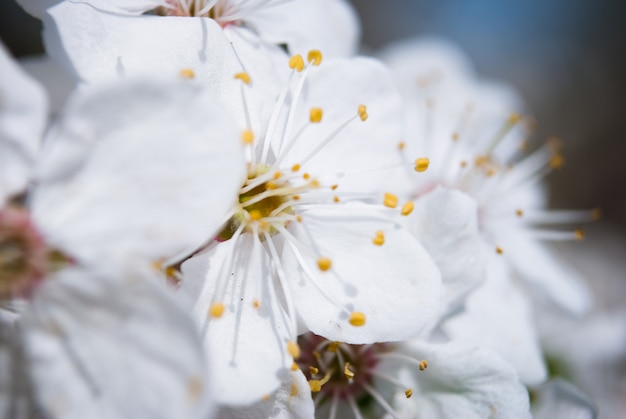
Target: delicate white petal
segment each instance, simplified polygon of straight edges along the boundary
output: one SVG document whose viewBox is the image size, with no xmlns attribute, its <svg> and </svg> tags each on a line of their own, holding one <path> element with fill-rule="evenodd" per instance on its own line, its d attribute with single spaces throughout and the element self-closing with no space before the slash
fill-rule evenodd
<svg viewBox="0 0 626 419">
<path fill-rule="evenodd" d="M 477 219 L 478 211 L 476 203 L 472 198 L 457 190 L 440 187 L 416 200 L 414 212 L 407 217 L 411 231 L 417 238 L 431 256 L 441 271 L 444 286 L 445 308 L 446 312 L 450 313 L 462 303 L 462 299 L 484 279 L 485 271 L 483 249 Z"/>
<path fill-rule="evenodd" d="M 44 284 L 35 295 L 30 307 L 22 316 L 27 356 L 37 395 L 46 413 L 52 418 L 76 419 L 91 418 L 206 418 L 212 406 L 205 358 L 197 331 L 192 321 L 160 282 L 159 276 L 150 272 L 128 271 L 118 278 L 78 268 L 72 268 L 61 271 Z"/>
<path fill-rule="evenodd" d="M 76 86 L 76 80 L 64 69 L 59 66 L 59 64 L 47 55 L 31 56 L 20 59 L 20 64 L 27 73 L 43 85 L 50 99 L 50 114 L 54 116 L 59 113 L 70 95 Z"/>
<path fill-rule="evenodd" d="M 592 401 L 578 389 L 568 382 L 561 380 L 552 380 L 539 387 L 536 391 L 537 400 L 533 407 L 533 417 L 536 419 L 595 419 L 597 416 L 597 411 Z"/>
<path fill-rule="evenodd" d="M 403 163 L 396 147 L 402 138 L 402 105 L 389 71 L 379 62 L 369 58 L 331 60 L 311 69 L 296 115 L 293 133 L 286 138 L 290 140 L 300 128 L 309 123 L 309 109 L 320 108 L 324 111 L 322 121 L 307 128 L 285 159 L 288 166 L 302 162 L 302 170 L 317 176 L 334 175 L 344 171 L 365 171 Z M 339 190 L 372 192 L 389 183 L 385 172 L 377 171 L 339 179 Z M 337 130 L 343 124 L 351 118 L 354 119 L 306 164 L 302 161 Z M 356 112 L 360 104 L 367 105 L 367 121 L 361 121 Z"/>
<path fill-rule="evenodd" d="M 510 234 L 502 234 L 498 238 L 500 245 L 504 250 L 507 258 L 521 276 L 537 293 L 546 297 L 572 313 L 580 315 L 588 311 L 591 306 L 591 294 L 583 278 L 575 271 L 559 260 L 555 253 L 546 245 L 540 242 L 522 230 Z"/>
<path fill-rule="evenodd" d="M 409 399 L 405 398 L 404 389 L 396 394 L 394 406 L 399 412 L 401 417 L 445 418 L 530 418 L 528 395 L 526 388 L 519 382 L 513 369 L 496 355 L 483 349 L 458 343 L 430 344 L 418 341 L 412 341 L 401 345 L 399 351 L 416 359 L 426 359 L 429 367 L 422 372 L 417 366 L 409 366 L 393 359 L 384 360 L 377 368 L 392 376 L 398 376 L 402 382 L 413 387 L 413 396 Z"/>
<path fill-rule="evenodd" d="M 444 324 L 443 329 L 452 339 L 464 341 L 490 349 L 497 353 L 515 368 L 522 382 L 529 384 L 537 384 L 545 380 L 547 374 L 529 303 L 520 289 L 511 282 L 510 274 L 506 268 L 504 262 L 496 259 L 488 261 L 486 281 L 467 298 L 466 311 L 450 319 Z"/>
<path fill-rule="evenodd" d="M 303 419 L 313 419 L 315 410 L 308 382 L 302 371 L 290 372 L 288 380 L 282 384 L 280 388 L 267 399 L 245 407 L 240 407 L 224 408 L 220 409 L 217 415 L 220 419 L 236 419 L 240 418 L 255 419 L 290 419 L 294 418 Z"/>
<path fill-rule="evenodd" d="M 271 43 L 286 44 L 291 53 L 305 54 L 312 49 L 320 50 L 327 58 L 351 56 L 357 52 L 360 34 L 360 27 L 357 14 L 349 2 L 342 0 L 296 0 L 264 8 L 246 17 L 245 22 L 254 28 L 264 40 Z"/>
<path fill-rule="evenodd" d="M 49 242 L 61 248 L 72 256 L 91 261 L 102 260 L 105 256 L 146 258 L 153 261 L 198 245 L 213 234 L 232 204 L 243 177 L 243 161 L 238 135 L 228 117 L 215 101 L 192 84 L 154 81 L 128 81 L 110 85 L 95 86 L 74 97 L 56 128 L 50 135 L 50 145 L 43 157 L 38 175 L 39 185 L 34 192 L 32 204 L 33 216 Z"/>
<path fill-rule="evenodd" d="M 368 343 L 406 339 L 416 335 L 439 315 L 441 300 L 441 281 L 439 272 L 432 260 L 417 241 L 406 231 L 376 211 L 360 205 L 353 205 L 347 208 L 331 209 L 313 209 L 302 212 L 303 223 L 293 223 L 290 229 L 301 244 L 299 251 L 310 275 L 305 272 L 291 246 L 285 244 L 283 254 L 285 268 L 295 300 L 295 305 L 301 320 L 307 329 L 328 339 L 352 343 Z M 349 324 L 347 310 L 365 313 L 366 324 L 357 328 Z M 329 257 L 332 262 L 332 268 L 324 273 L 317 267 L 318 257 Z M 376 230 L 384 231 L 385 245 L 379 246 L 372 243 Z"/>
<path fill-rule="evenodd" d="M 44 92 L 40 85 L 23 71 L 0 43 L 0 98 L 0 206 L 11 195 L 19 192 L 25 188 L 29 179 L 30 169 L 40 144 L 47 116 L 47 100 Z"/>
<path fill-rule="evenodd" d="M 290 334 L 279 299 L 273 290 L 276 285 L 272 281 L 269 258 L 260 244 L 248 233 L 240 237 L 212 246 L 208 252 L 190 259 L 183 264 L 183 290 L 195 296 L 194 316 L 202 329 L 206 327 L 205 348 L 211 360 L 211 373 L 219 384 L 215 394 L 218 404 L 241 405 L 257 401 L 276 390 L 286 377 L 293 360 L 287 351 L 287 342 L 295 337 Z M 224 304 L 224 311 L 221 317 L 210 317 L 210 308 L 215 301 Z M 227 278 L 223 298 L 214 297 L 221 273 Z M 234 253 L 232 264 L 228 263 L 229 254 Z M 255 309 L 254 300 L 259 302 L 259 307 Z"/>
</svg>

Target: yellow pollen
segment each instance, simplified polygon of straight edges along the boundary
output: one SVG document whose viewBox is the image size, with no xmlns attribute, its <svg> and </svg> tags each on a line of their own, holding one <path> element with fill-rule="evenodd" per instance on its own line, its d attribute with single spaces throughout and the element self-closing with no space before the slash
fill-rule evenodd
<svg viewBox="0 0 626 419">
<path fill-rule="evenodd" d="M 260 220 L 263 218 L 262 213 L 258 210 L 253 210 L 249 211 L 250 220 L 256 221 Z"/>
<path fill-rule="evenodd" d="M 413 390 L 409 388 L 405 390 L 405 395 L 407 399 L 411 398 L 412 394 L 413 394 Z"/>
<path fill-rule="evenodd" d="M 591 217 L 593 221 L 597 221 L 601 219 L 602 217 L 602 212 L 601 208 L 595 208 L 591 210 Z"/>
<path fill-rule="evenodd" d="M 385 193 L 384 196 L 383 204 L 388 207 L 391 208 L 396 208 L 398 203 L 398 197 L 395 195 L 391 193 Z"/>
<path fill-rule="evenodd" d="M 293 194 L 292 199 L 296 201 L 300 199 L 300 196 L 298 195 L 294 195 Z"/>
<path fill-rule="evenodd" d="M 244 83 L 246 84 L 250 84 L 251 80 L 251 79 L 248 73 L 244 72 L 239 72 L 234 75 L 234 78 L 240 80 Z"/>
<path fill-rule="evenodd" d="M 260 220 L 259 222 L 259 226 L 261 230 L 267 230 L 268 226 L 269 226 L 267 222 L 263 220 Z"/>
<path fill-rule="evenodd" d="M 312 353 L 315 358 L 318 359 L 322 356 L 321 355 L 318 351 L 313 351 Z"/>
<path fill-rule="evenodd" d="M 336 190 L 338 186 L 338 184 L 335 184 L 331 186 L 331 190 Z"/>
<path fill-rule="evenodd" d="M 299 215 L 296 216 L 296 221 L 298 222 L 302 222 L 302 217 Z"/>
<path fill-rule="evenodd" d="M 495 249 L 496 253 L 499 254 L 503 254 L 503 249 L 501 247 L 497 246 Z"/>
<path fill-rule="evenodd" d="M 403 143 L 402 141 L 398 143 L 398 148 L 399 150 L 403 150 L 404 149 L 406 145 L 404 141 Z"/>
<path fill-rule="evenodd" d="M 511 124 L 515 124 L 521 121 L 522 117 L 520 114 L 516 113 L 513 113 L 508 117 L 507 122 L 507 123 Z"/>
<path fill-rule="evenodd" d="M 354 378 L 355 374 L 350 368 L 350 363 L 348 362 L 346 362 L 344 368 L 344 377 L 345 375 L 346 379 L 351 380 Z"/>
<path fill-rule="evenodd" d="M 293 362 L 291 366 L 291 370 L 293 371 L 297 371 L 299 368 L 297 363 L 295 362 Z"/>
<path fill-rule="evenodd" d="M 319 369 L 313 366 L 309 366 L 309 371 L 311 375 L 317 375 L 319 373 Z"/>
<path fill-rule="evenodd" d="M 282 176 L 282 173 L 279 171 L 275 172 L 275 173 L 273 177 L 276 181 L 277 180 Z"/>
<path fill-rule="evenodd" d="M 301 72 L 304 68 L 305 63 L 301 55 L 300 54 L 296 54 L 290 58 L 289 63 L 288 61 L 289 68 L 294 69 L 298 72 Z"/>
<path fill-rule="evenodd" d="M 452 135 L 452 140 L 456 142 L 456 140 L 457 142 L 459 138 L 459 134 L 455 132 Z"/>
<path fill-rule="evenodd" d="M 467 166 L 467 162 L 464 160 L 460 162 L 460 166 L 461 168 L 465 168 Z"/>
<path fill-rule="evenodd" d="M 253 307 L 257 309 L 260 307 L 260 301 L 258 299 L 254 299 L 252 303 Z"/>
<path fill-rule="evenodd" d="M 254 133 L 250 130 L 244 130 L 242 133 L 241 138 L 244 144 L 252 144 L 254 140 Z"/>
<path fill-rule="evenodd" d="M 415 171 L 419 172 L 423 172 L 427 170 L 430 162 L 428 158 L 419 158 L 415 160 L 415 168 L 414 166 Z"/>
<path fill-rule="evenodd" d="M 299 345 L 295 342 L 290 340 L 287 344 L 287 349 L 289 353 L 294 359 L 298 359 L 301 355 L 301 351 Z"/>
<path fill-rule="evenodd" d="M 268 401 L 270 400 L 270 396 L 269 394 L 265 394 L 264 396 L 263 394 L 262 400 L 264 401 Z"/>
<path fill-rule="evenodd" d="M 310 177 L 311 176 L 307 173 L 305 173 L 302 175 L 303 179 L 308 180 Z"/>
<path fill-rule="evenodd" d="M 328 271 L 331 267 L 332 266 L 332 262 L 330 258 L 325 257 L 321 257 L 317 260 L 318 268 L 322 271 Z"/>
<path fill-rule="evenodd" d="M 307 57 L 307 61 L 313 65 L 315 66 L 319 66 L 321 64 L 322 60 L 322 55 L 321 51 L 317 50 L 310 50 L 308 53 Z"/>
<path fill-rule="evenodd" d="M 565 163 L 565 160 L 563 156 L 559 154 L 554 154 L 550 159 L 549 164 L 551 168 L 555 169 L 559 169 L 563 167 Z"/>
<path fill-rule="evenodd" d="M 187 385 L 187 389 L 188 395 L 191 400 L 195 400 L 200 396 L 203 389 L 203 383 L 201 379 L 197 377 L 193 377 L 188 381 Z"/>
<path fill-rule="evenodd" d="M 372 240 L 373 244 L 378 245 L 376 246 L 381 246 L 384 244 L 385 240 L 384 234 L 383 231 L 379 230 L 377 232 L 376 230 L 375 236 Z"/>
<path fill-rule="evenodd" d="M 336 203 L 340 202 L 340 198 L 338 196 L 334 196 L 333 199 L 334 202 Z"/>
<path fill-rule="evenodd" d="M 362 104 L 358 106 L 357 112 L 359 116 L 362 121 L 366 121 L 368 119 L 367 108 L 365 105 Z"/>
<path fill-rule="evenodd" d="M 294 172 L 295 172 L 299 171 L 301 166 L 299 165 L 301 164 L 295 164 L 293 165 L 291 170 Z"/>
<path fill-rule="evenodd" d="M 516 214 L 518 217 L 522 217 L 524 213 L 523 214 L 523 210 L 519 209 L 516 210 Z"/>
<path fill-rule="evenodd" d="M 291 396 L 296 396 L 298 393 L 298 388 L 296 384 L 292 382 L 291 387 Z"/>
<path fill-rule="evenodd" d="M 419 365 L 420 372 L 421 371 L 423 371 L 428 368 L 428 362 L 426 360 L 422 360 Z"/>
<path fill-rule="evenodd" d="M 403 216 L 407 216 L 412 213 L 412 212 L 414 209 L 414 205 L 413 201 L 408 201 L 402 206 L 401 211 L 401 215 Z"/>
<path fill-rule="evenodd" d="M 310 111 L 310 122 L 313 123 L 317 123 L 321 122 L 323 115 L 323 110 L 320 108 L 311 108 Z"/>
<path fill-rule="evenodd" d="M 321 391 L 321 389 L 322 385 L 320 380 L 309 380 L 309 384 L 311 392 L 315 393 Z"/>
<path fill-rule="evenodd" d="M 494 176 L 496 172 L 495 171 L 495 170 L 491 168 L 489 169 L 488 169 L 486 174 L 489 178 L 490 177 Z"/>
<path fill-rule="evenodd" d="M 320 184 L 318 180 L 313 180 L 308 184 L 312 187 L 316 188 L 320 186 Z"/>
<path fill-rule="evenodd" d="M 179 71 L 179 76 L 185 79 L 194 79 L 195 77 L 195 73 L 192 69 L 188 68 L 184 68 Z"/>
<path fill-rule="evenodd" d="M 210 318 L 211 317 L 215 318 L 219 318 L 223 315 L 225 308 L 224 304 L 220 303 L 214 303 L 210 306 L 209 311 Z"/>
<path fill-rule="evenodd" d="M 361 312 L 354 312 L 350 315 L 349 322 L 352 326 L 359 327 L 365 325 L 366 321 L 366 316 Z"/>
<path fill-rule="evenodd" d="M 480 155 L 475 158 L 475 164 L 477 167 L 481 167 L 487 165 L 485 164 L 489 163 L 489 157 Z"/>
<path fill-rule="evenodd" d="M 329 343 L 326 349 L 326 351 L 336 353 L 339 348 L 340 343 L 336 341 L 334 341 Z"/>
<path fill-rule="evenodd" d="M 584 231 L 581 229 L 579 228 L 574 231 L 576 240 L 583 240 L 585 236 Z"/>
<path fill-rule="evenodd" d="M 277 188 L 278 186 L 275 182 L 271 181 L 267 181 L 265 185 L 268 190 L 273 190 Z"/>
</svg>

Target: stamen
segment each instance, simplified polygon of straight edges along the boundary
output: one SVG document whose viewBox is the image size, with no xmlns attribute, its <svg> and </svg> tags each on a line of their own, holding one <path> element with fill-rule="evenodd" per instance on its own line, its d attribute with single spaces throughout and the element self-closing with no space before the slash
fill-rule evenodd
<svg viewBox="0 0 626 419">
<path fill-rule="evenodd" d="M 428 362 L 426 360 L 422 360 L 419 365 L 420 372 L 421 371 L 423 371 L 428 368 Z"/>
<path fill-rule="evenodd" d="M 501 247 L 497 246 L 496 246 L 495 250 L 497 254 L 503 254 L 503 249 Z"/>
<path fill-rule="evenodd" d="M 296 54 L 291 57 L 288 62 L 289 68 L 298 72 L 302 72 L 305 64 L 303 59 L 301 55 L 300 54 Z"/>
<path fill-rule="evenodd" d="M 408 201 L 402 206 L 401 211 L 401 215 L 403 216 L 407 216 L 411 214 L 414 209 L 414 205 L 413 201 Z"/>
<path fill-rule="evenodd" d="M 242 133 L 241 138 L 243 143 L 247 145 L 249 145 L 253 143 L 254 141 L 254 133 L 250 130 L 244 130 Z"/>
<path fill-rule="evenodd" d="M 362 121 L 366 121 L 368 119 L 368 115 L 366 106 L 362 104 L 358 106 L 357 111 L 358 115 Z"/>
<path fill-rule="evenodd" d="M 354 378 L 355 374 L 350 368 L 350 366 L 351 366 L 349 362 L 346 362 L 344 366 L 343 372 L 346 379 L 351 380 Z"/>
<path fill-rule="evenodd" d="M 308 53 L 307 57 L 307 61 L 313 65 L 315 66 L 319 66 L 321 64 L 322 60 L 322 55 L 321 51 L 317 50 L 310 50 Z"/>
<path fill-rule="evenodd" d="M 215 318 L 219 318 L 223 315 L 225 308 L 225 307 L 223 303 L 214 303 L 210 306 L 209 313 L 210 317 Z"/>
<path fill-rule="evenodd" d="M 332 264 L 332 262 L 330 258 L 324 257 L 320 257 L 317 261 L 318 268 L 322 271 L 327 271 L 331 268 Z"/>
<path fill-rule="evenodd" d="M 188 79 L 190 80 L 195 78 L 195 73 L 192 69 L 188 68 L 184 68 L 179 71 L 179 75 L 181 78 Z"/>
<path fill-rule="evenodd" d="M 366 317 L 364 313 L 360 312 L 354 312 L 350 314 L 349 322 L 352 326 L 359 327 L 365 325 L 366 321 Z"/>
<path fill-rule="evenodd" d="M 407 399 L 411 398 L 412 394 L 413 394 L 413 390 L 409 388 L 405 390 L 405 395 Z"/>
<path fill-rule="evenodd" d="M 392 208 L 396 208 L 398 203 L 398 197 L 395 195 L 391 193 L 385 193 L 384 196 L 383 204 L 387 207 Z"/>
<path fill-rule="evenodd" d="M 419 172 L 423 172 L 427 170 L 429 166 L 429 162 L 430 163 L 428 158 L 419 158 L 415 160 L 415 171 Z"/>
<path fill-rule="evenodd" d="M 248 73 L 244 72 L 239 72 L 234 75 L 234 78 L 240 80 L 247 85 L 249 85 L 251 81 L 251 79 Z"/>
<path fill-rule="evenodd" d="M 313 123 L 317 123 L 321 122 L 323 114 L 323 112 L 322 108 L 311 108 L 310 111 L 310 122 Z"/>
<path fill-rule="evenodd" d="M 375 236 L 372 240 L 373 244 L 378 245 L 376 246 L 381 246 L 384 244 L 385 240 L 384 234 L 383 231 L 379 230 L 377 232 L 376 230 Z"/>
<path fill-rule="evenodd" d="M 301 350 L 299 346 L 296 342 L 292 341 L 289 341 L 287 345 L 287 349 L 290 355 L 295 359 L 296 359 L 300 358 L 301 354 Z"/>
</svg>

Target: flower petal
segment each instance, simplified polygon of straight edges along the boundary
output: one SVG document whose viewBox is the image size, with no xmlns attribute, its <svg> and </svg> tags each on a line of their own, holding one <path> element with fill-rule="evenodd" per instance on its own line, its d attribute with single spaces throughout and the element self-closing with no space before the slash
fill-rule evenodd
<svg viewBox="0 0 626 419">
<path fill-rule="evenodd" d="M 184 82 L 144 81 L 129 81 L 86 88 L 71 101 L 62 120 L 50 134 L 49 147 L 44 154 L 38 173 L 39 184 L 32 198 L 33 217 L 49 242 L 83 261 L 101 261 L 107 257 L 128 258 L 139 257 L 154 261 L 198 245 L 214 233 L 236 196 L 243 177 L 243 157 L 237 134 L 229 118 L 214 100 L 192 85 Z"/>
<path fill-rule="evenodd" d="M 413 358 L 427 360 L 428 368 L 422 372 L 415 366 L 408 367 L 392 358 L 384 361 L 377 368 L 389 375 L 399 377 L 402 382 L 414 387 L 412 398 L 407 399 L 404 393 L 404 389 L 396 394 L 394 406 L 399 412 L 401 417 L 452 418 L 482 418 L 491 417 L 514 418 L 530 418 L 528 395 L 526 388 L 519 382 L 513 369 L 493 353 L 480 348 L 453 342 L 445 344 L 430 344 L 415 340 L 401 345 L 399 351 Z"/>
<path fill-rule="evenodd" d="M 286 274 L 290 281 L 296 309 L 302 322 L 307 329 L 328 339 L 351 343 L 367 343 L 400 340 L 415 336 L 439 315 L 441 300 L 441 281 L 439 272 L 432 260 L 418 242 L 406 231 L 376 211 L 361 205 L 346 205 L 341 208 L 333 209 L 314 208 L 301 212 L 303 222 L 290 225 L 293 236 L 284 247 L 283 258 Z M 359 327 L 352 326 L 347 320 L 351 311 L 365 314 L 365 324 Z M 319 257 L 331 258 L 332 267 L 324 272 L 318 266 Z M 380 246 L 373 244 L 372 240 L 378 230 L 384 232 L 384 244 Z"/>
<path fill-rule="evenodd" d="M 543 384 L 536 390 L 537 400 L 533 407 L 533 417 L 536 419 L 595 419 L 597 416 L 597 409 L 589 398 L 573 385 L 563 380 L 557 379 Z"/>
<path fill-rule="evenodd" d="M 260 242 L 250 234 L 243 234 L 237 238 L 210 247 L 207 253 L 191 258 L 182 265 L 184 278 L 182 283 L 183 291 L 195 297 L 194 317 L 205 332 L 205 348 L 211 360 L 211 373 L 220 384 L 215 393 L 217 403 L 229 405 L 242 405 L 261 400 L 263 396 L 271 394 L 279 387 L 293 361 L 287 350 L 288 341 L 295 338 L 290 333 L 271 275 L 270 261 Z M 220 275 L 226 275 L 223 297 L 214 297 L 215 290 L 220 288 L 219 281 Z M 223 304 L 223 315 L 209 317 L 213 303 Z"/>
<path fill-rule="evenodd" d="M 38 397 L 46 413 L 55 418 L 155 418 L 207 418 L 212 406 L 205 358 L 197 331 L 192 321 L 153 272 L 130 270 L 118 277 L 77 268 L 60 271 L 40 288 L 22 317 L 27 357 Z"/>
</svg>

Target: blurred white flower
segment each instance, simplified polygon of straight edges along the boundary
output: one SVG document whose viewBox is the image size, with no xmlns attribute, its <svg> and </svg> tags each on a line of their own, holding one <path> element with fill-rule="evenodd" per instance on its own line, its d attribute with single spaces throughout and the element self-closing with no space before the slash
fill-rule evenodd
<svg viewBox="0 0 626 419">
<path fill-rule="evenodd" d="M 322 54 L 314 49 L 305 60 L 297 54 L 288 61 L 292 71 L 289 82 L 278 97 L 266 97 L 266 104 L 273 112 L 258 132 L 247 126 L 241 132 L 248 156 L 247 177 L 222 232 L 199 254 L 184 263 L 182 288 L 197 298 L 195 314 L 207 337 L 206 342 L 215 373 L 223 388 L 217 399 L 227 404 L 244 404 L 257 400 L 278 388 L 297 351 L 293 343 L 299 331 L 309 330 L 328 338 L 357 343 L 406 339 L 418 333 L 438 317 L 440 304 L 440 274 L 419 242 L 390 217 L 402 211 L 376 203 L 367 204 L 359 201 L 378 199 L 368 191 L 370 186 L 393 180 L 372 169 L 383 168 L 397 158 L 387 140 L 398 136 L 401 128 L 401 107 L 389 75 L 381 64 L 371 59 L 334 60 L 320 65 Z M 242 84 L 242 97 L 246 96 L 258 86 L 246 73 L 238 75 Z M 245 107 L 241 112 L 247 115 L 254 111 Z"/>
</svg>

